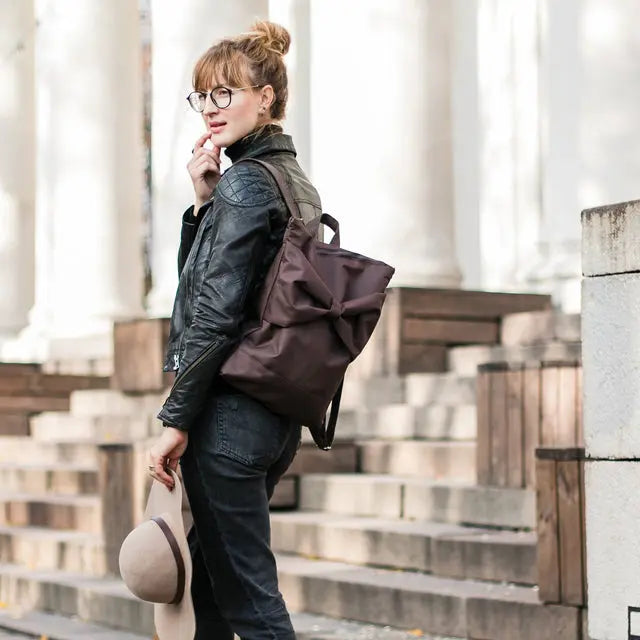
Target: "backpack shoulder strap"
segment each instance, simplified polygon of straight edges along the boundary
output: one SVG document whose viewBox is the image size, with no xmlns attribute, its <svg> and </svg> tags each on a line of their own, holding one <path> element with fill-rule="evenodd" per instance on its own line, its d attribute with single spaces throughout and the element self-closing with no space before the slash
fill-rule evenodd
<svg viewBox="0 0 640 640">
<path fill-rule="evenodd" d="M 297 218 L 303 220 L 299 207 L 293 196 L 293 195 L 289 186 L 286 182 L 282 173 L 278 168 L 271 164 L 255 158 L 246 158 L 237 162 L 253 162 L 259 164 L 271 174 L 275 180 L 286 204 L 292 216 Z"/>
<path fill-rule="evenodd" d="M 330 450 L 334 439 L 335 429 L 337 423 L 344 381 L 344 377 L 340 383 L 332 400 L 328 422 L 325 415 L 322 424 L 318 427 L 313 426 L 309 427 L 312 437 L 318 448 L 325 450 Z"/>
</svg>

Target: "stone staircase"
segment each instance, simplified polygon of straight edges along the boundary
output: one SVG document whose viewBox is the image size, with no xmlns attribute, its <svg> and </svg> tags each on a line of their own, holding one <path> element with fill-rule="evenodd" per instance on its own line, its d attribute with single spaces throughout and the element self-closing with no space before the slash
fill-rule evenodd
<svg viewBox="0 0 640 640">
<path fill-rule="evenodd" d="M 81 374 L 63 374 L 51 372 L 37 364 L 25 363 L 0 363 L 0 435 L 29 435 L 29 418 L 36 413 L 47 411 L 65 412 L 69 410 L 70 393 L 80 389 L 100 389 L 109 386 L 109 378 L 105 376 Z"/>
<path fill-rule="evenodd" d="M 583 611 L 575 607 L 540 604 L 537 591 L 535 491 L 476 485 L 475 367 L 488 361 L 578 358 L 580 353 L 580 318 L 536 311 L 505 316 L 499 325 L 500 344 L 449 346 L 446 352 L 448 372 L 364 375 L 355 368 L 346 381 L 336 443 L 354 443 L 358 460 L 355 473 L 301 473 L 297 486 L 297 510 L 272 512 L 272 545 L 277 554 L 282 591 L 293 614 L 299 637 L 318 640 L 325 638 L 471 638 L 482 640 L 580 639 L 584 637 Z M 100 447 L 106 443 L 134 442 L 139 452 L 159 433 L 155 415 L 165 393 L 124 394 L 114 390 L 73 391 L 67 412 L 45 412 L 31 418 L 29 436 L 0 436 L 0 599 L 0 626 L 33 635 L 47 615 L 61 616 L 59 640 L 75 637 L 63 630 L 69 617 L 79 617 L 85 624 L 120 630 L 103 637 L 125 640 L 151 636 L 152 606 L 135 599 L 109 570 L 105 551 L 103 502 L 100 496 Z"/>
</svg>

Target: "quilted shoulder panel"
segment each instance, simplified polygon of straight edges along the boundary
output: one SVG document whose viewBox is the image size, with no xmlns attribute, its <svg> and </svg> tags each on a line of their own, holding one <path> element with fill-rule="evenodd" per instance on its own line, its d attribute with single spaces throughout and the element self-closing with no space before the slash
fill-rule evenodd
<svg viewBox="0 0 640 640">
<path fill-rule="evenodd" d="M 252 163 L 241 163 L 236 166 L 232 166 L 224 173 L 218 185 L 217 193 L 229 202 L 239 206 L 251 207 L 265 204 L 277 198 L 279 193 L 272 179 L 258 166 Z"/>
</svg>

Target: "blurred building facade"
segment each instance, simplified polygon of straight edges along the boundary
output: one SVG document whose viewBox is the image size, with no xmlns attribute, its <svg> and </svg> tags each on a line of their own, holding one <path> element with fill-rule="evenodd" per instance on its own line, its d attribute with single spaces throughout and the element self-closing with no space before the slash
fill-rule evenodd
<svg viewBox="0 0 640 640">
<path fill-rule="evenodd" d="M 45 360 L 77 355 L 109 358 L 114 319 L 169 316 L 177 282 L 176 255 L 181 214 L 193 198 L 186 167 L 191 149 L 203 126 L 186 102 L 194 61 L 215 39 L 247 30 L 255 18 L 271 18 L 290 28 L 293 44 L 287 59 L 292 89 L 285 128 L 294 138 L 301 164 L 319 188 L 325 209 L 340 219 L 343 245 L 387 260 L 397 268 L 394 285 L 553 293 L 556 305 L 569 312 L 580 310 L 580 211 L 585 208 L 637 198 L 640 128 L 635 108 L 640 102 L 640 33 L 633 26 L 637 3 L 631 0 L 401 0 L 391 3 L 378 0 L 186 0 L 178 6 L 165 0 L 9 0 L 0 4 L 0 215 L 3 231 L 0 242 L 0 356 L 5 360 Z"/>
</svg>

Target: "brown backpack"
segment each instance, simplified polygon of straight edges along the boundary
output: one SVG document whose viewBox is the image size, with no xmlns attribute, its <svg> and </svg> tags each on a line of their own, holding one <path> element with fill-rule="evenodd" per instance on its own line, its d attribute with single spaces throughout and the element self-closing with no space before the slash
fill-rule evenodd
<svg viewBox="0 0 640 640">
<path fill-rule="evenodd" d="M 292 194 L 279 169 L 265 162 L 250 157 L 241 162 L 257 162 L 271 173 L 278 185 L 290 214 L 282 245 L 267 274 L 259 299 L 259 324 L 246 328 L 239 343 L 221 367 L 220 374 L 228 383 L 261 402 L 275 413 L 291 417 L 309 428 L 317 447 L 327 450 L 331 448 L 339 409 L 343 380 L 347 367 L 363 349 L 376 326 L 386 295 L 385 291 L 395 270 L 386 263 L 340 248 L 339 223 L 326 212 L 305 224 Z M 335 232 L 329 244 L 317 240 L 316 235 L 321 222 Z M 325 414 L 332 404 L 328 424 Z"/>
</svg>

